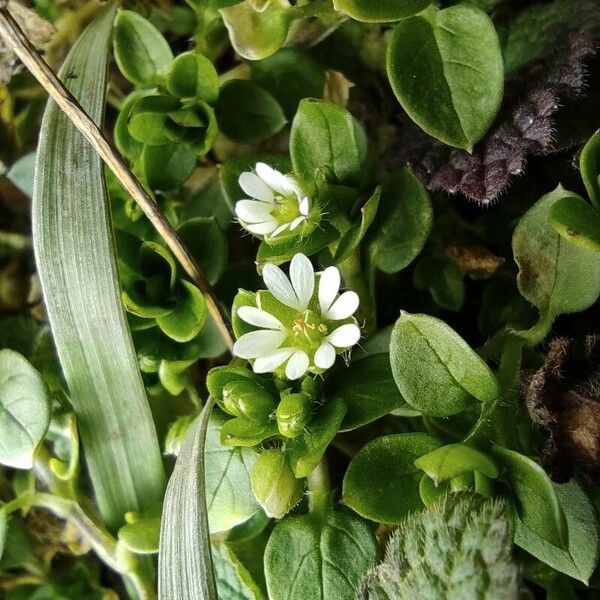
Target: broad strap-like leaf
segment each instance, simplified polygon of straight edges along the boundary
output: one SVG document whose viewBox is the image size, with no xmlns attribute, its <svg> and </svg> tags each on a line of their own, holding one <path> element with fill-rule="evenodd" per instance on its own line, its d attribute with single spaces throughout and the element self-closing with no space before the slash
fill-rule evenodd
<svg viewBox="0 0 600 600">
<path fill-rule="evenodd" d="M 190 427 L 168 484 L 164 502 L 160 536 L 159 555 L 159 600 L 218 600 L 213 570 L 206 499 L 204 449 L 210 415 L 214 402 L 211 398 L 206 404 L 200 416 Z"/>
<path fill-rule="evenodd" d="M 44 116 L 37 155 L 33 205 L 33 235 L 36 261 L 55 344 L 77 417 L 86 459 L 99 508 L 108 526 L 113 530 L 120 525 L 125 512 L 145 509 L 161 502 L 165 480 L 160 450 L 120 295 L 109 205 L 104 182 L 101 160 L 68 119 L 53 102 L 49 102 Z M 115 8 L 113 4 L 85 30 L 65 61 L 60 74 L 66 85 L 96 122 L 102 121 L 106 91 L 107 65 Z"/>
</svg>

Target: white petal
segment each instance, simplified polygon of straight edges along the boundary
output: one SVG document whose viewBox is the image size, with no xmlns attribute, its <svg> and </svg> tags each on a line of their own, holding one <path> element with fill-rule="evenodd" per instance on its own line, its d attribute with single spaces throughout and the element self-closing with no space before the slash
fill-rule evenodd
<svg viewBox="0 0 600 600">
<path fill-rule="evenodd" d="M 288 306 L 300 310 L 304 310 L 300 304 L 290 281 L 280 268 L 268 262 L 263 269 L 263 279 L 268 289 L 279 301 Z"/>
<path fill-rule="evenodd" d="M 337 320 L 345 319 L 354 314 L 359 305 L 359 297 L 354 291 L 347 291 L 343 293 L 323 315 L 326 319 Z"/>
<path fill-rule="evenodd" d="M 309 197 L 304 197 L 299 203 L 299 210 L 300 214 L 304 216 L 308 216 L 310 207 Z"/>
<path fill-rule="evenodd" d="M 263 180 L 253 172 L 243 172 L 240 176 L 238 182 L 243 191 L 252 197 L 265 202 L 272 202 L 274 196 L 273 192 Z"/>
<path fill-rule="evenodd" d="M 289 228 L 289 223 L 286 223 L 278 227 L 272 232 L 271 237 L 275 237 Z"/>
<path fill-rule="evenodd" d="M 273 205 L 258 201 L 252 200 L 241 200 L 235 203 L 235 212 L 237 217 L 242 221 L 252 224 L 261 223 L 267 221 L 275 221 L 275 220 L 271 213 L 274 207 Z"/>
<path fill-rule="evenodd" d="M 303 376 L 307 371 L 309 364 L 309 356 L 303 351 L 296 351 L 290 358 L 286 366 L 285 373 L 287 378 L 291 380 L 296 380 Z"/>
<path fill-rule="evenodd" d="M 281 194 L 297 193 L 296 192 L 298 188 L 291 179 L 264 163 L 260 162 L 256 164 L 255 170 L 259 177 L 270 187 Z"/>
<path fill-rule="evenodd" d="M 306 220 L 306 217 L 302 216 L 299 216 L 293 220 L 290 225 L 290 231 L 292 231 L 296 229 L 302 222 Z"/>
<path fill-rule="evenodd" d="M 354 324 L 347 324 L 339 327 L 325 338 L 334 346 L 338 348 L 347 348 L 352 346 L 357 343 L 360 338 L 360 328 Z"/>
<path fill-rule="evenodd" d="M 335 362 L 336 352 L 333 346 L 328 342 L 324 340 L 315 353 L 314 357 L 314 361 L 316 366 L 322 369 L 327 369 L 331 367 Z"/>
<path fill-rule="evenodd" d="M 277 223 L 273 220 L 274 221 L 266 221 L 262 223 L 250 224 L 242 222 L 242 226 L 249 231 L 254 234 L 259 235 L 267 235 L 271 233 L 277 227 Z"/>
<path fill-rule="evenodd" d="M 320 277 L 318 294 L 321 313 L 323 314 L 327 313 L 338 293 L 340 285 L 340 275 L 339 270 L 335 267 L 332 266 L 327 268 L 322 272 Z"/>
<path fill-rule="evenodd" d="M 259 373 L 265 373 L 274 371 L 276 369 L 288 359 L 295 350 L 292 348 L 281 348 L 267 355 L 262 356 L 255 361 L 253 367 L 254 372 Z"/>
<path fill-rule="evenodd" d="M 282 330 L 284 325 L 275 317 L 269 313 L 259 308 L 251 306 L 242 306 L 237 311 L 238 316 L 245 322 L 255 326 L 270 329 Z"/>
<path fill-rule="evenodd" d="M 292 259 L 290 266 L 290 278 L 294 291 L 303 310 L 307 308 L 314 290 L 314 270 L 312 265 L 307 256 L 301 253 L 297 253 Z"/>
<path fill-rule="evenodd" d="M 286 334 L 280 331 L 266 330 L 259 330 L 242 335 L 235 343 L 233 349 L 234 355 L 245 359 L 256 358 L 270 353 L 277 349 L 285 338 Z"/>
</svg>

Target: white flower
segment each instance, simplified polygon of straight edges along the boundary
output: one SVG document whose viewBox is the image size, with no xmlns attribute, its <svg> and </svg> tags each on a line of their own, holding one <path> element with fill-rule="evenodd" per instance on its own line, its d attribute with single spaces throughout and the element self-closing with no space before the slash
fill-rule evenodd
<svg viewBox="0 0 600 600">
<path fill-rule="evenodd" d="M 269 238 L 273 238 L 287 231 L 294 231 L 302 224 L 307 221 L 311 207 L 309 198 L 305 195 L 296 181 L 291 177 L 283 174 L 264 163 L 260 162 L 255 165 L 255 172 L 243 172 L 239 178 L 239 184 L 243 191 L 254 199 L 242 199 L 235 204 L 235 212 L 241 225 L 251 233 Z"/>
<path fill-rule="evenodd" d="M 235 343 L 232 353 L 241 358 L 254 360 L 253 368 L 256 373 L 273 372 L 285 363 L 285 376 L 291 380 L 299 379 L 308 371 L 320 373 L 334 364 L 337 352 L 347 350 L 359 341 L 361 333 L 356 320 L 352 317 L 359 305 L 359 297 L 354 291 L 347 291 L 339 295 L 340 273 L 336 267 L 328 267 L 318 275 L 318 285 L 315 291 L 315 274 L 310 260 L 303 254 L 296 254 L 291 261 L 288 278 L 279 267 L 267 263 L 263 270 L 263 279 L 269 291 L 276 300 L 274 310 L 272 299 L 270 312 L 261 307 L 261 292 L 256 293 L 257 306 L 241 306 L 236 313 L 242 320 L 260 329 L 242 335 Z"/>
</svg>

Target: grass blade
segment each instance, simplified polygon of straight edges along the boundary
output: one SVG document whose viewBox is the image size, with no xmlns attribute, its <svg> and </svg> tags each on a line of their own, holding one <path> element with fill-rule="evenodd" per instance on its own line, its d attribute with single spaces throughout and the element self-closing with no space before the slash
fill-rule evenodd
<svg viewBox="0 0 600 600">
<path fill-rule="evenodd" d="M 159 600 L 218 600 L 213 572 L 208 520 L 206 504 L 204 448 L 209 420 L 214 400 L 209 399 L 200 416 L 190 427 L 167 488 L 163 510 L 160 539 L 159 566 Z"/>
<path fill-rule="evenodd" d="M 55 343 L 77 417 L 86 458 L 99 508 L 109 528 L 118 528 L 125 512 L 147 508 L 161 501 L 165 479 L 159 446 L 120 295 L 109 207 L 100 158 L 56 105 L 50 101 L 44 116 L 37 155 L 33 205 L 33 237 L 37 265 Z M 114 4 L 89 26 L 72 49 L 61 70 L 61 78 L 96 123 L 102 120 L 106 91 L 107 61 L 115 9 Z"/>
</svg>

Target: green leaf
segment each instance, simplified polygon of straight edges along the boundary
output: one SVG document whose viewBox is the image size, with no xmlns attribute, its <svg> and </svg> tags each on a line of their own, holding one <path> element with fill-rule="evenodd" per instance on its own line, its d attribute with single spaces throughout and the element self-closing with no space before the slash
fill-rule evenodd
<svg viewBox="0 0 600 600">
<path fill-rule="evenodd" d="M 152 85 L 158 83 L 160 79 L 167 71 L 173 59 L 173 55 L 166 40 L 153 24 L 135 12 L 127 10 L 120 10 L 116 17 L 113 43 L 115 58 L 120 70 L 126 78 L 134 84 L 143 85 Z"/>
<path fill-rule="evenodd" d="M 277 525 L 268 542 L 265 554 L 265 572 L 270 600 L 353 600 L 361 575 L 375 563 L 377 555 L 377 544 L 373 529 L 359 517 L 346 510 L 328 511 L 324 516 L 313 514 L 287 518 Z"/>
<path fill-rule="evenodd" d="M 204 297 L 198 288 L 193 284 L 185 280 L 179 280 L 184 291 L 175 308 L 167 314 L 157 317 L 156 321 L 161 330 L 167 335 L 178 342 L 186 342 L 190 341 L 198 335 L 204 325 L 207 315 L 207 309 Z"/>
<path fill-rule="evenodd" d="M 208 428 L 205 447 L 206 493 L 210 527 L 211 533 L 226 531 L 252 517 L 260 508 L 251 488 L 251 471 L 258 457 L 257 453 L 249 448 L 234 448 L 222 445 L 220 439 L 221 428 L 225 420 L 222 416 L 215 414 L 211 419 Z"/>
<path fill-rule="evenodd" d="M 240 3 L 219 10 L 229 34 L 232 45 L 237 53 L 244 58 L 250 60 L 259 60 L 269 57 L 282 47 L 286 39 L 292 16 L 292 8 L 287 0 L 271 0 L 264 11 L 257 11 L 250 0 L 246 0 Z"/>
<path fill-rule="evenodd" d="M 565 196 L 569 197 L 574 195 L 560 187 L 542 197 L 521 219 L 515 229 L 512 241 L 513 253 L 519 269 L 517 281 L 521 294 L 530 302 L 537 307 L 542 315 L 550 319 L 560 314 L 576 312 L 586 309 L 596 301 L 600 293 L 600 254 L 579 248 L 561 237 L 553 228 L 549 218 L 550 211 L 556 202 Z"/>
<path fill-rule="evenodd" d="M 512 531 L 510 515 L 505 502 L 494 500 L 484 500 L 478 496 L 451 493 L 443 500 L 404 521 L 400 528 L 390 536 L 383 562 L 367 574 L 362 584 L 360 597 L 369 600 L 461 599 L 514 600 L 519 597 L 520 581 L 520 568 L 511 560 L 512 542 Z"/>
<path fill-rule="evenodd" d="M 550 220 L 555 230 L 564 238 L 581 249 L 600 252 L 600 212 L 577 195 L 569 195 L 560 198 L 553 204 L 549 212 Z"/>
<path fill-rule="evenodd" d="M 476 471 L 490 478 L 497 478 L 499 474 L 496 464 L 487 456 L 473 447 L 458 443 L 444 446 L 418 458 L 415 462 L 415 466 L 423 471 L 433 480 L 437 482 L 447 481 L 465 473 Z"/>
<path fill-rule="evenodd" d="M 151 190 L 156 191 L 168 191 L 180 187 L 191 175 L 196 165 L 197 157 L 194 151 L 189 145 L 169 143 L 164 145 L 156 146 L 145 146 L 141 155 L 143 173 Z"/>
<path fill-rule="evenodd" d="M 393 22 L 419 13 L 431 4 L 431 0 L 388 0 L 384 2 L 374 2 L 371 0 L 334 0 L 334 6 L 335 10 L 343 12 L 352 18 L 359 21 L 371 23 L 386 22 Z"/>
<path fill-rule="evenodd" d="M 156 554 L 159 550 L 159 543 L 161 523 L 160 515 L 137 518 L 133 523 L 128 523 L 121 528 L 118 533 L 118 539 L 132 552 L 139 554 Z"/>
<path fill-rule="evenodd" d="M 33 455 L 38 445 L 45 435 L 50 419 L 49 401 L 44 383 L 38 371 L 20 354 L 8 349 L 2 349 L 0 353 L 0 464 L 19 469 L 31 469 L 33 465 Z"/>
<path fill-rule="evenodd" d="M 374 192 L 361 209 L 360 219 L 344 234 L 340 240 L 334 256 L 333 261 L 336 265 L 341 262 L 355 251 L 364 237 L 376 216 L 380 200 L 381 187 L 377 187 Z"/>
<path fill-rule="evenodd" d="M 465 289 L 463 280 L 464 276 L 459 267 L 454 263 L 448 260 L 432 256 L 423 256 L 418 261 L 413 272 L 413 281 L 416 288 L 429 291 L 433 300 L 444 309 L 454 311 L 459 311 L 464 301 Z"/>
<path fill-rule="evenodd" d="M 374 521 L 387 524 L 398 524 L 410 513 L 423 507 L 420 496 L 419 487 L 423 472 L 415 466 L 415 460 L 439 447 L 440 443 L 435 437 L 424 433 L 406 433 L 379 437 L 365 445 L 353 458 L 344 477 L 342 497 L 345 504 L 361 515 Z"/>
<path fill-rule="evenodd" d="M 186 221 L 178 228 L 178 232 L 183 242 L 197 261 L 210 284 L 215 284 L 221 277 L 227 265 L 229 251 L 227 238 L 213 217 L 197 217 Z"/>
<path fill-rule="evenodd" d="M 227 544 L 219 543 L 212 546 L 213 560 L 218 596 L 219 600 L 264 600 L 264 596 L 253 580 L 251 576 L 242 564 L 240 563 L 235 554 Z"/>
<path fill-rule="evenodd" d="M 322 98 L 325 85 L 325 73 L 323 67 L 307 53 L 296 48 L 283 48 L 271 57 L 251 63 L 252 79 L 274 96 L 281 106 L 288 120 L 292 120 L 303 97 Z"/>
<path fill-rule="evenodd" d="M 589 196 L 592 202 L 596 207 L 600 206 L 600 131 L 597 131 L 588 141 L 585 145 L 580 156 L 580 170 L 582 178 Z"/>
<path fill-rule="evenodd" d="M 502 56 L 497 33 L 491 20 L 485 12 L 469 4 L 461 4 L 441 10 L 432 8 L 418 16 L 401 21 L 394 30 L 387 50 L 387 73 L 394 92 L 405 111 L 425 132 L 447 144 L 471 151 L 474 145 L 486 132 L 496 116 L 502 99 L 504 78 Z"/>
<path fill-rule="evenodd" d="M 28 197 L 31 198 L 33 194 L 34 176 L 36 153 L 34 152 L 30 152 L 16 161 L 11 167 L 6 174 L 9 180 L 21 191 Z"/>
<path fill-rule="evenodd" d="M 431 231 L 433 223 L 433 211 L 428 193 L 410 170 L 406 168 L 388 175 L 383 184 L 379 206 L 378 214 L 369 232 L 369 252 L 374 265 L 385 273 L 395 273 L 407 267 L 421 251 Z"/>
<path fill-rule="evenodd" d="M 54 340 L 75 412 L 96 500 L 106 523 L 111 529 L 120 526 L 125 512 L 148 509 L 162 501 L 165 481 L 160 449 L 120 296 L 108 200 L 105 191 L 101 160 L 92 148 L 52 101 L 47 107 L 40 135 L 33 206 L 33 234 L 37 266 Z M 106 66 L 115 6 L 104 12 L 81 36 L 61 69 L 66 85 L 96 122 L 101 122 L 106 88 Z"/>
<path fill-rule="evenodd" d="M 494 446 L 494 451 L 506 468 L 508 483 L 517 500 L 517 506 L 519 517 L 524 524 L 536 534 L 554 546 L 565 548 L 567 543 L 568 526 L 553 485 L 548 475 L 536 462 L 519 453 L 500 446 Z"/>
<path fill-rule="evenodd" d="M 280 519 L 296 506 L 302 497 L 304 485 L 302 480 L 296 479 L 287 459 L 285 452 L 279 449 L 270 449 L 261 453 L 252 470 L 252 488 L 256 497 L 266 514 L 270 517 Z"/>
<path fill-rule="evenodd" d="M 333 178 L 339 183 L 351 185 L 361 183 L 363 176 L 363 169 L 367 151 L 367 141 L 365 133 L 358 121 L 344 108 L 331 102 L 304 99 L 300 103 L 292 124 L 290 142 L 290 152 L 294 172 L 302 178 L 312 182 L 316 172 L 320 171 Z"/>
<path fill-rule="evenodd" d="M 204 56 L 196 52 L 191 51 L 180 54 L 176 57 L 170 67 L 166 81 L 166 86 L 170 93 L 177 97 L 184 98 L 194 98 L 212 104 L 217 100 L 219 91 L 219 82 L 218 75 L 211 61 Z"/>
<path fill-rule="evenodd" d="M 490 402 L 498 396 L 500 389 L 495 377 L 487 365 L 469 346 L 459 335 L 441 320 L 425 315 L 415 315 L 403 312 L 392 330 L 390 345 L 390 360 L 395 381 L 402 395 L 411 406 L 426 415 L 435 416 L 447 416 L 460 412 L 466 408 L 476 399 L 484 403 Z"/>
<path fill-rule="evenodd" d="M 537 535 L 518 518 L 516 523 L 515 543 L 540 560 L 558 571 L 566 574 L 587 584 L 597 565 L 599 550 L 600 533 L 598 519 L 594 506 L 581 486 L 574 480 L 565 484 L 552 484 L 558 501 L 566 520 L 567 542 L 567 547 L 562 549 L 550 543 Z"/>
<path fill-rule="evenodd" d="M 327 401 L 314 416 L 312 420 L 306 427 L 306 431 L 301 435 L 288 441 L 286 448 L 288 457 L 294 473 L 297 478 L 305 477 L 318 465 L 329 444 L 338 432 L 346 411 L 345 403 L 339 399 L 332 399 Z"/>
<path fill-rule="evenodd" d="M 234 79 L 227 82 L 222 86 L 215 109 L 220 131 L 231 140 L 242 143 L 256 142 L 269 138 L 281 130 L 287 121 L 281 107 L 272 95 L 263 88 L 250 81 L 238 79 Z"/>
<path fill-rule="evenodd" d="M 204 497 L 209 498 L 209 485 L 206 449 L 207 431 L 213 403 L 209 400 L 204 407 L 200 416 L 190 427 L 169 482 L 165 496 L 161 524 L 158 567 L 158 595 L 160 600 L 179 600 L 186 597 L 210 600 L 218 600 L 213 572 L 207 504 Z"/>
<path fill-rule="evenodd" d="M 117 117 L 113 133 L 113 136 L 117 149 L 131 160 L 136 159 L 141 153 L 145 146 L 133 137 L 129 130 L 128 124 L 133 109 L 139 100 L 149 95 L 152 91 L 145 89 L 137 89 L 132 92 L 124 101 Z"/>
<path fill-rule="evenodd" d="M 352 362 L 349 366 L 336 371 L 328 382 L 328 396 L 335 398 L 340 398 L 348 408 L 340 428 L 345 432 L 365 425 L 393 411 L 400 409 L 407 415 L 418 415 L 406 402 L 400 393 L 394 381 L 391 369 L 389 355 L 385 353 L 379 353 Z"/>
</svg>

